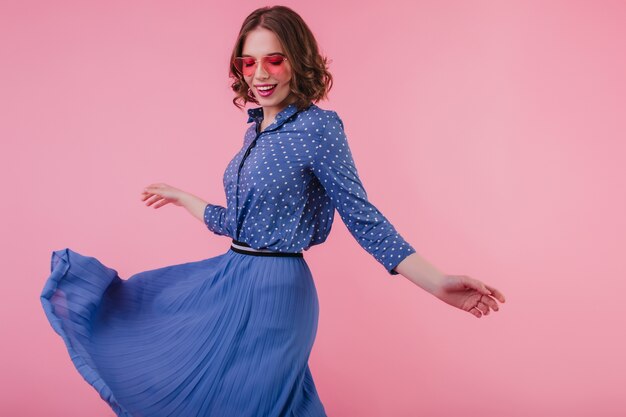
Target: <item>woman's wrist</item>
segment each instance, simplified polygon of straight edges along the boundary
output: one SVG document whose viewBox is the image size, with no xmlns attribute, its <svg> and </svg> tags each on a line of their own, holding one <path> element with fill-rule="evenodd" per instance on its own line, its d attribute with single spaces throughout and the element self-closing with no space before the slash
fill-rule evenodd
<svg viewBox="0 0 626 417">
<path fill-rule="evenodd" d="M 194 195 L 189 193 L 183 192 L 179 200 L 183 207 L 185 207 L 189 212 L 191 214 L 200 221 L 204 222 L 204 212 L 206 207 L 208 203 L 202 199 Z"/>
<path fill-rule="evenodd" d="M 412 253 L 399 263 L 395 269 L 400 274 L 412 282 L 426 291 L 434 295 L 437 293 L 445 279 L 445 275 L 417 253 Z"/>
</svg>

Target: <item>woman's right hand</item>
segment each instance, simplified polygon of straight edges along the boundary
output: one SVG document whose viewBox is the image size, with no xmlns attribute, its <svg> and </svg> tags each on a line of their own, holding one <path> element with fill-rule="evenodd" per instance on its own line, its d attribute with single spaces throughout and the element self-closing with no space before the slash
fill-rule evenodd
<svg viewBox="0 0 626 417">
<path fill-rule="evenodd" d="M 156 209 L 165 205 L 171 203 L 177 206 L 183 206 L 182 198 L 188 193 L 164 183 L 155 183 L 145 187 L 142 193 L 142 201 L 146 201 L 146 206 L 152 206 Z"/>
</svg>

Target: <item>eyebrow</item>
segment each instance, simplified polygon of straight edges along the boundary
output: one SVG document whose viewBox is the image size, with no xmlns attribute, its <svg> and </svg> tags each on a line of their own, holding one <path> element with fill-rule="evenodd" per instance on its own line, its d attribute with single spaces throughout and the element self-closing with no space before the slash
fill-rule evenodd
<svg viewBox="0 0 626 417">
<path fill-rule="evenodd" d="M 265 55 L 283 55 L 284 57 L 284 54 L 280 52 L 271 52 Z M 253 57 L 253 56 L 245 54 L 240 55 L 243 57 Z"/>
</svg>

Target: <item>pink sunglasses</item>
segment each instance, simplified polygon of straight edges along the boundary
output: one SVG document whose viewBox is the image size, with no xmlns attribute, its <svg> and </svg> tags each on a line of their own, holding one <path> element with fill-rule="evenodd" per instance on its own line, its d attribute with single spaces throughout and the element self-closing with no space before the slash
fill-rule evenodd
<svg viewBox="0 0 626 417">
<path fill-rule="evenodd" d="M 260 59 L 265 70 L 272 75 L 278 75 L 284 71 L 285 67 L 284 63 L 288 58 L 282 55 L 274 54 L 276 55 L 268 55 L 264 56 Z M 259 60 L 252 57 L 236 57 L 233 62 L 238 72 L 245 76 L 250 76 L 254 74 Z"/>
</svg>

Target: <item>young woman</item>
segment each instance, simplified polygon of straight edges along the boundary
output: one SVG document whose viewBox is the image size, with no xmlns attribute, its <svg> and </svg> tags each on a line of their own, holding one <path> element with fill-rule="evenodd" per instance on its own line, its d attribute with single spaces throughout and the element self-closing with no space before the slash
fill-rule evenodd
<svg viewBox="0 0 626 417">
<path fill-rule="evenodd" d="M 248 110 L 248 127 L 241 149 L 228 164 L 223 178 L 227 202 L 226 207 L 208 203 L 189 193 L 162 183 L 147 185 L 140 198 L 155 209 L 170 203 L 185 208 L 212 232 L 231 239 L 229 250 L 221 255 L 198 261 L 138 273 L 126 280 L 94 258 L 66 249 L 52 252 L 51 273 L 40 299 L 53 328 L 61 335 L 79 372 L 119 416 L 175 416 L 250 417 L 254 416 L 325 417 L 308 364 L 318 325 L 318 300 L 314 281 L 302 252 L 325 241 L 331 229 L 335 208 L 359 244 L 392 275 L 401 274 L 445 302 L 481 318 L 505 299 L 498 290 L 470 277 L 442 275 L 418 255 L 368 198 L 360 180 L 339 115 L 313 103 L 325 98 L 333 83 L 325 59 L 320 56 L 314 36 L 299 15 L 285 6 L 256 9 L 244 22 L 231 56 L 234 104 L 241 108 L 249 101 L 260 106 Z"/>
</svg>

